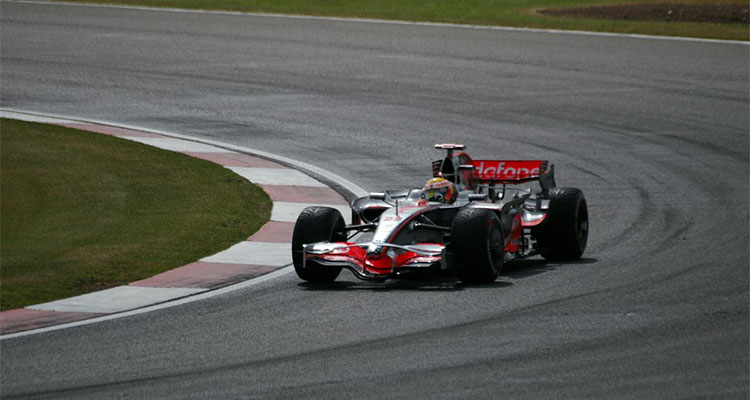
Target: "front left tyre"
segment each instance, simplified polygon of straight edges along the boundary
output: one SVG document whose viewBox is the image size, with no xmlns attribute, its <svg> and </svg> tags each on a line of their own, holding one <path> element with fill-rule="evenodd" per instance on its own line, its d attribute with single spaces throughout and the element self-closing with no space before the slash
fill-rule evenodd
<svg viewBox="0 0 750 400">
<path fill-rule="evenodd" d="M 464 283 L 475 284 L 490 283 L 494 281 L 502 269 L 504 258 L 504 238 L 500 220 L 494 211 L 485 209 L 473 208 L 464 208 L 457 213 L 452 225 L 451 231 L 450 250 L 452 254 L 452 262 L 456 270 L 457 277 Z"/>
<path fill-rule="evenodd" d="M 532 234 L 536 240 L 536 248 L 545 259 L 557 261 L 568 261 L 580 259 L 586 249 L 589 227 L 588 211 L 586 200 L 581 190 L 574 188 L 554 188 L 549 191 L 550 200 L 547 218 L 537 227 L 532 230 Z"/>
<path fill-rule="evenodd" d="M 305 208 L 299 216 L 295 224 L 292 241 L 292 254 L 295 271 L 300 278 L 306 281 L 316 283 L 325 283 L 335 281 L 342 268 L 322 266 L 314 261 L 308 261 L 303 268 L 303 245 L 325 241 L 336 242 L 346 242 L 345 222 L 340 212 L 335 208 L 314 206 Z"/>
</svg>

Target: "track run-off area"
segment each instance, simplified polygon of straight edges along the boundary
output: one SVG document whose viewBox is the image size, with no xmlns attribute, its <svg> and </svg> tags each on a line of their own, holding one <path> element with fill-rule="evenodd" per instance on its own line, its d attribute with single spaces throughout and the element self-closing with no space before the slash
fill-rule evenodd
<svg viewBox="0 0 750 400">
<path fill-rule="evenodd" d="M 278 154 L 329 171 L 370 191 L 423 184 L 431 175 L 430 161 L 442 155 L 431 148 L 437 142 L 463 142 L 477 159 L 547 159 L 555 164 L 558 185 L 582 188 L 589 205 L 591 232 L 585 257 L 576 263 L 550 263 L 538 257 L 515 264 L 493 285 L 466 286 L 450 279 L 365 283 L 344 272 L 333 286 L 308 286 L 290 272 L 219 296 L 122 318 L 0 341 L 0 395 L 4 398 L 443 398 L 703 398 L 746 399 L 749 394 L 749 137 L 748 44 L 309 18 L 5 2 L 0 2 L 1 107 L 170 132 Z"/>
</svg>

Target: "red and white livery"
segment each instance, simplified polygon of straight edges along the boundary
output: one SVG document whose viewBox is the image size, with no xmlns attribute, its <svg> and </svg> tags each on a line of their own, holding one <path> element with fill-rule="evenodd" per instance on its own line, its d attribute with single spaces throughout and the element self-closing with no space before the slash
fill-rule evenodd
<svg viewBox="0 0 750 400">
<path fill-rule="evenodd" d="M 586 201 L 580 189 L 556 187 L 553 165 L 541 160 L 472 160 L 462 144 L 437 144 L 436 148 L 447 151 L 446 157 L 432 162 L 432 177 L 446 179 L 459 195 L 448 201 L 432 201 L 423 188 L 391 190 L 359 198 L 351 203 L 353 225 L 346 225 L 339 211 L 329 207 L 309 207 L 300 214 L 294 229 L 292 249 L 295 270 L 301 279 L 313 282 L 329 282 L 334 280 L 344 267 L 360 278 L 380 280 L 411 274 L 450 269 L 462 282 L 483 283 L 494 281 L 506 262 L 538 254 L 548 259 L 569 260 L 580 258 L 585 250 L 588 234 L 588 215 Z M 534 189 L 525 183 L 537 183 L 538 188 Z M 433 178 L 428 189 L 435 185 Z"/>
</svg>

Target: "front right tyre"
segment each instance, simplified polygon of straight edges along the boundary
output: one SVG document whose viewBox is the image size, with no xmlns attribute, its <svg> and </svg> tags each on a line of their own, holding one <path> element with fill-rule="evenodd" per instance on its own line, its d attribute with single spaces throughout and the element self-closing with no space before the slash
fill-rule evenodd
<svg viewBox="0 0 750 400">
<path fill-rule="evenodd" d="M 303 245 L 325 241 L 332 242 L 346 242 L 345 222 L 340 212 L 335 208 L 314 206 L 305 208 L 299 216 L 295 224 L 292 241 L 292 255 L 295 271 L 300 278 L 306 281 L 316 283 L 325 283 L 335 281 L 342 268 L 323 266 L 311 260 L 303 264 Z"/>
</svg>

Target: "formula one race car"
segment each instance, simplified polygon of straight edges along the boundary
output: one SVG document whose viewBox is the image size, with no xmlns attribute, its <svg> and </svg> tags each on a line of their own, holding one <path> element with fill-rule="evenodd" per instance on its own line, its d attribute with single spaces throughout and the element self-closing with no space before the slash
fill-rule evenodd
<svg viewBox="0 0 750 400">
<path fill-rule="evenodd" d="M 580 258 L 585 250 L 588 234 L 588 214 L 586 201 L 580 189 L 556 187 L 553 166 L 546 161 L 520 161 L 472 160 L 460 144 L 437 144 L 435 148 L 446 150 L 448 156 L 432 163 L 433 176 L 423 188 L 391 190 L 359 198 L 352 202 L 352 225 L 346 225 L 340 211 L 327 207 L 308 207 L 298 216 L 293 233 L 292 252 L 295 270 L 301 279 L 312 282 L 330 282 L 336 279 L 342 268 L 347 268 L 359 278 L 369 280 L 381 280 L 429 270 L 452 270 L 463 283 L 486 283 L 494 281 L 506 262 L 538 254 L 549 260 L 572 260 Z M 534 181 L 541 187 L 537 190 L 519 185 Z"/>
</svg>

